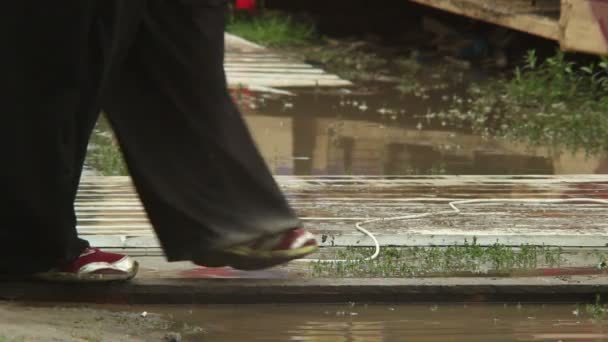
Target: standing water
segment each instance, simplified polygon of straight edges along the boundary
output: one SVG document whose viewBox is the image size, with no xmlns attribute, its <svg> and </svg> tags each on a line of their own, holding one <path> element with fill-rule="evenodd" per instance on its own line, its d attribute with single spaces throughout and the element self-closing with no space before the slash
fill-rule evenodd
<svg viewBox="0 0 608 342">
<path fill-rule="evenodd" d="M 342 342 L 359 341 L 363 342 L 414 341 L 461 341 L 465 342 L 524 341 L 608 341 L 608 325 L 601 317 L 590 314 L 593 308 L 571 304 L 478 304 L 372 305 L 351 303 L 344 305 L 259 305 L 178 307 L 174 306 L 144 307 L 151 314 L 158 314 L 173 321 L 171 329 L 181 332 L 184 341 L 215 341 L 222 342 L 245 341 L 279 341 Z M 141 310 L 137 307 L 130 310 Z"/>
<path fill-rule="evenodd" d="M 608 169 L 606 154 L 592 155 L 559 150 L 546 146 L 532 147 L 522 142 L 493 138 L 476 133 L 465 127 L 459 127 L 437 118 L 436 112 L 450 110 L 453 103 L 464 101 L 459 95 L 459 89 L 444 90 L 422 94 L 403 95 L 394 90 L 381 88 L 369 93 L 343 89 L 334 91 L 294 90 L 295 96 L 275 96 L 266 94 L 240 93 L 235 96 L 261 152 L 274 174 L 283 175 L 416 175 L 449 174 L 583 174 L 605 173 Z M 90 167 L 105 175 L 126 174 L 126 169 L 112 146 L 108 125 L 102 121 L 94 134 L 88 161 Z"/>
<path fill-rule="evenodd" d="M 531 147 L 523 143 L 482 136 L 464 128 L 460 128 L 435 118 L 435 111 L 448 110 L 449 104 L 457 96 L 443 92 L 422 97 L 402 95 L 394 91 L 383 91 L 370 94 L 326 94 L 300 91 L 296 97 L 266 100 L 262 97 L 242 101 L 248 124 L 265 158 L 275 174 L 298 175 L 405 175 L 428 174 L 547 174 L 604 173 L 608 164 L 604 155 L 589 156 L 584 153 L 575 153 L 560 151 L 545 147 Z"/>
</svg>

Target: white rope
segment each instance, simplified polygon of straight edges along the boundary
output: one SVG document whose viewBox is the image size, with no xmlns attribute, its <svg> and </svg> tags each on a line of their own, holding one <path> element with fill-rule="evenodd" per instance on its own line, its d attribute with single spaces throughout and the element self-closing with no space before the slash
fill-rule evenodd
<svg viewBox="0 0 608 342">
<path fill-rule="evenodd" d="M 479 203 L 541 203 L 553 204 L 568 203 L 578 203 L 582 202 L 589 203 L 596 203 L 608 205 L 608 200 L 601 199 L 585 198 L 551 199 L 525 198 L 527 199 L 505 199 L 492 198 L 488 199 L 452 199 L 448 204 L 451 210 L 435 212 L 431 212 L 393 217 L 378 218 L 362 221 L 355 224 L 356 229 L 373 240 L 375 248 L 374 254 L 361 260 L 364 261 L 370 261 L 375 259 L 380 255 L 381 247 L 377 239 L 374 234 L 361 226 L 373 223 L 416 219 L 428 217 L 432 216 L 460 214 L 462 211 L 456 206 Z M 403 199 L 403 202 L 418 202 L 422 201 L 427 202 L 445 202 L 446 198 L 439 198 L 435 199 L 429 198 L 413 198 L 411 199 Z M 350 260 L 327 260 L 319 259 L 318 262 L 346 262 Z"/>
</svg>

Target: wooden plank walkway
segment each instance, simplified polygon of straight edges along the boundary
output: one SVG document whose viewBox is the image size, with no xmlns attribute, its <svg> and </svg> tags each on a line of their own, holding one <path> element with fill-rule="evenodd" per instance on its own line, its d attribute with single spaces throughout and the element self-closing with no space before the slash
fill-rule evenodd
<svg viewBox="0 0 608 342">
<path fill-rule="evenodd" d="M 277 177 L 278 182 L 305 223 L 318 236 L 322 246 L 371 246 L 373 242 L 355 229 L 356 222 L 377 218 L 388 218 L 406 215 L 449 210 L 449 202 L 455 199 L 495 198 L 512 199 L 527 199 L 608 198 L 608 175 L 574 175 L 570 176 L 421 176 L 399 177 Z M 517 246 L 522 244 L 551 245 L 571 247 L 608 247 L 608 205 L 596 203 L 505 203 L 483 203 L 460 206 L 462 213 L 455 215 L 440 215 L 417 219 L 375 222 L 364 226 L 376 235 L 382 245 L 411 246 L 450 245 L 476 239 L 481 244 L 500 243 Z M 76 205 L 79 220 L 78 231 L 95 246 L 117 248 L 143 248 L 152 249 L 160 247 L 128 177 L 85 177 L 82 182 Z"/>
<path fill-rule="evenodd" d="M 247 41 L 241 38 L 226 34 L 226 41 L 225 68 L 229 86 L 250 88 L 261 87 L 334 87 L 349 86 L 353 84 L 334 75 L 327 73 L 323 70 L 302 62 L 273 52 L 265 48 Z"/>
</svg>

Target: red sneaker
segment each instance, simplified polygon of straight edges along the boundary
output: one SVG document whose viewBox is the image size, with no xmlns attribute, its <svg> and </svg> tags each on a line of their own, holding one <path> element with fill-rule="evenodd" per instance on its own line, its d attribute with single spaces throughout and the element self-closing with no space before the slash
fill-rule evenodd
<svg viewBox="0 0 608 342">
<path fill-rule="evenodd" d="M 304 257 L 318 250 L 318 244 L 313 234 L 301 228 L 297 228 L 276 235 L 263 237 L 251 243 L 230 247 L 218 253 L 211 253 L 198 260 L 194 262 L 202 266 L 213 267 L 219 267 L 228 266 L 242 270 L 255 270 L 267 268 L 275 266 L 297 259 Z"/>
<path fill-rule="evenodd" d="M 118 281 L 124 281 L 132 279 L 136 275 L 138 268 L 138 263 L 128 256 L 120 254 L 104 252 L 97 248 L 93 248 L 89 247 L 84 250 L 80 256 L 69 265 L 65 267 L 36 274 L 35 278 L 43 280 L 73 282 L 95 282 Z"/>
</svg>

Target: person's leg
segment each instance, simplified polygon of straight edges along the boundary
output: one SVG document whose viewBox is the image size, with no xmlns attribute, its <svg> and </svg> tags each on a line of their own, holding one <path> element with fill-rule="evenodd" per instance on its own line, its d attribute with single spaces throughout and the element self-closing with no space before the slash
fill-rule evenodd
<svg viewBox="0 0 608 342">
<path fill-rule="evenodd" d="M 5 244 L 0 251 L 0 277 L 31 276 L 38 279 L 88 281 L 126 280 L 134 276 L 138 265 L 127 256 L 105 252 L 89 247 L 87 242 L 77 237 L 74 204 L 89 137 L 99 112 L 96 103 L 103 66 L 98 42 L 90 41 L 94 33 L 89 30 L 93 21 L 97 20 L 99 9 L 97 2 L 88 0 L 55 2 L 50 4 L 27 0 L 1 5 L 0 41 L 11 48 L 9 53 L 0 55 L 0 69 L 3 75 L 4 130 L 0 137 L 0 150 L 5 162 L 0 170 L 0 184 L 4 191 L 0 199 L 0 240 Z"/>
<path fill-rule="evenodd" d="M 169 261 L 190 260 L 211 266 L 220 266 L 221 259 L 211 260 L 221 251 L 265 237 L 289 231 L 301 225 L 285 199 L 257 150 L 240 114 L 228 94 L 223 67 L 225 10 L 225 0 L 149 0 L 144 14 L 145 19 L 120 74 L 109 87 L 104 106 L 121 144 L 132 177 Z M 276 240 L 283 248 L 302 247 L 297 253 L 285 254 L 284 261 L 312 252 L 317 246 L 312 237 L 299 231 L 289 236 L 295 241 Z M 259 263 L 245 267 L 257 268 L 263 265 Z M 237 268 L 244 265 L 227 262 Z"/>
<path fill-rule="evenodd" d="M 85 241 L 78 239 L 75 228 L 75 217 L 73 205 L 74 181 L 79 175 L 80 167 L 74 163 L 75 125 L 74 118 L 81 104 L 80 86 L 82 66 L 81 53 L 84 46 L 89 9 L 89 1 L 75 1 L 45 2 L 26 0 L 6 2 L 0 5 L 0 41 L 7 50 L 0 55 L 0 72 L 3 84 L 2 91 L 3 130 L 0 136 L 0 151 L 3 161 L 0 171 L 0 186 L 2 193 L 0 200 L 0 240 L 4 244 L 0 251 L 0 274 L 25 274 L 41 271 L 67 263 L 76 258 L 87 245 Z"/>
<path fill-rule="evenodd" d="M 108 84 L 116 66 L 122 64 L 141 19 L 141 0 L 124 1 L 100 0 L 92 0 L 89 7 L 86 46 L 82 51 L 83 66 L 81 70 L 79 90 L 80 96 L 80 103 L 75 114 L 70 121 L 72 128 L 70 136 L 71 156 L 74 170 L 70 190 L 72 201 L 75 199 L 88 144 L 89 138 L 99 114 L 99 95 L 104 92 L 104 86 Z M 131 279 L 137 272 L 138 264 L 128 256 L 117 253 L 110 253 L 86 246 L 78 256 L 65 265 L 60 265 L 48 271 L 35 274 L 34 277 L 38 279 L 64 281 L 88 281 L 99 282 Z"/>
</svg>

